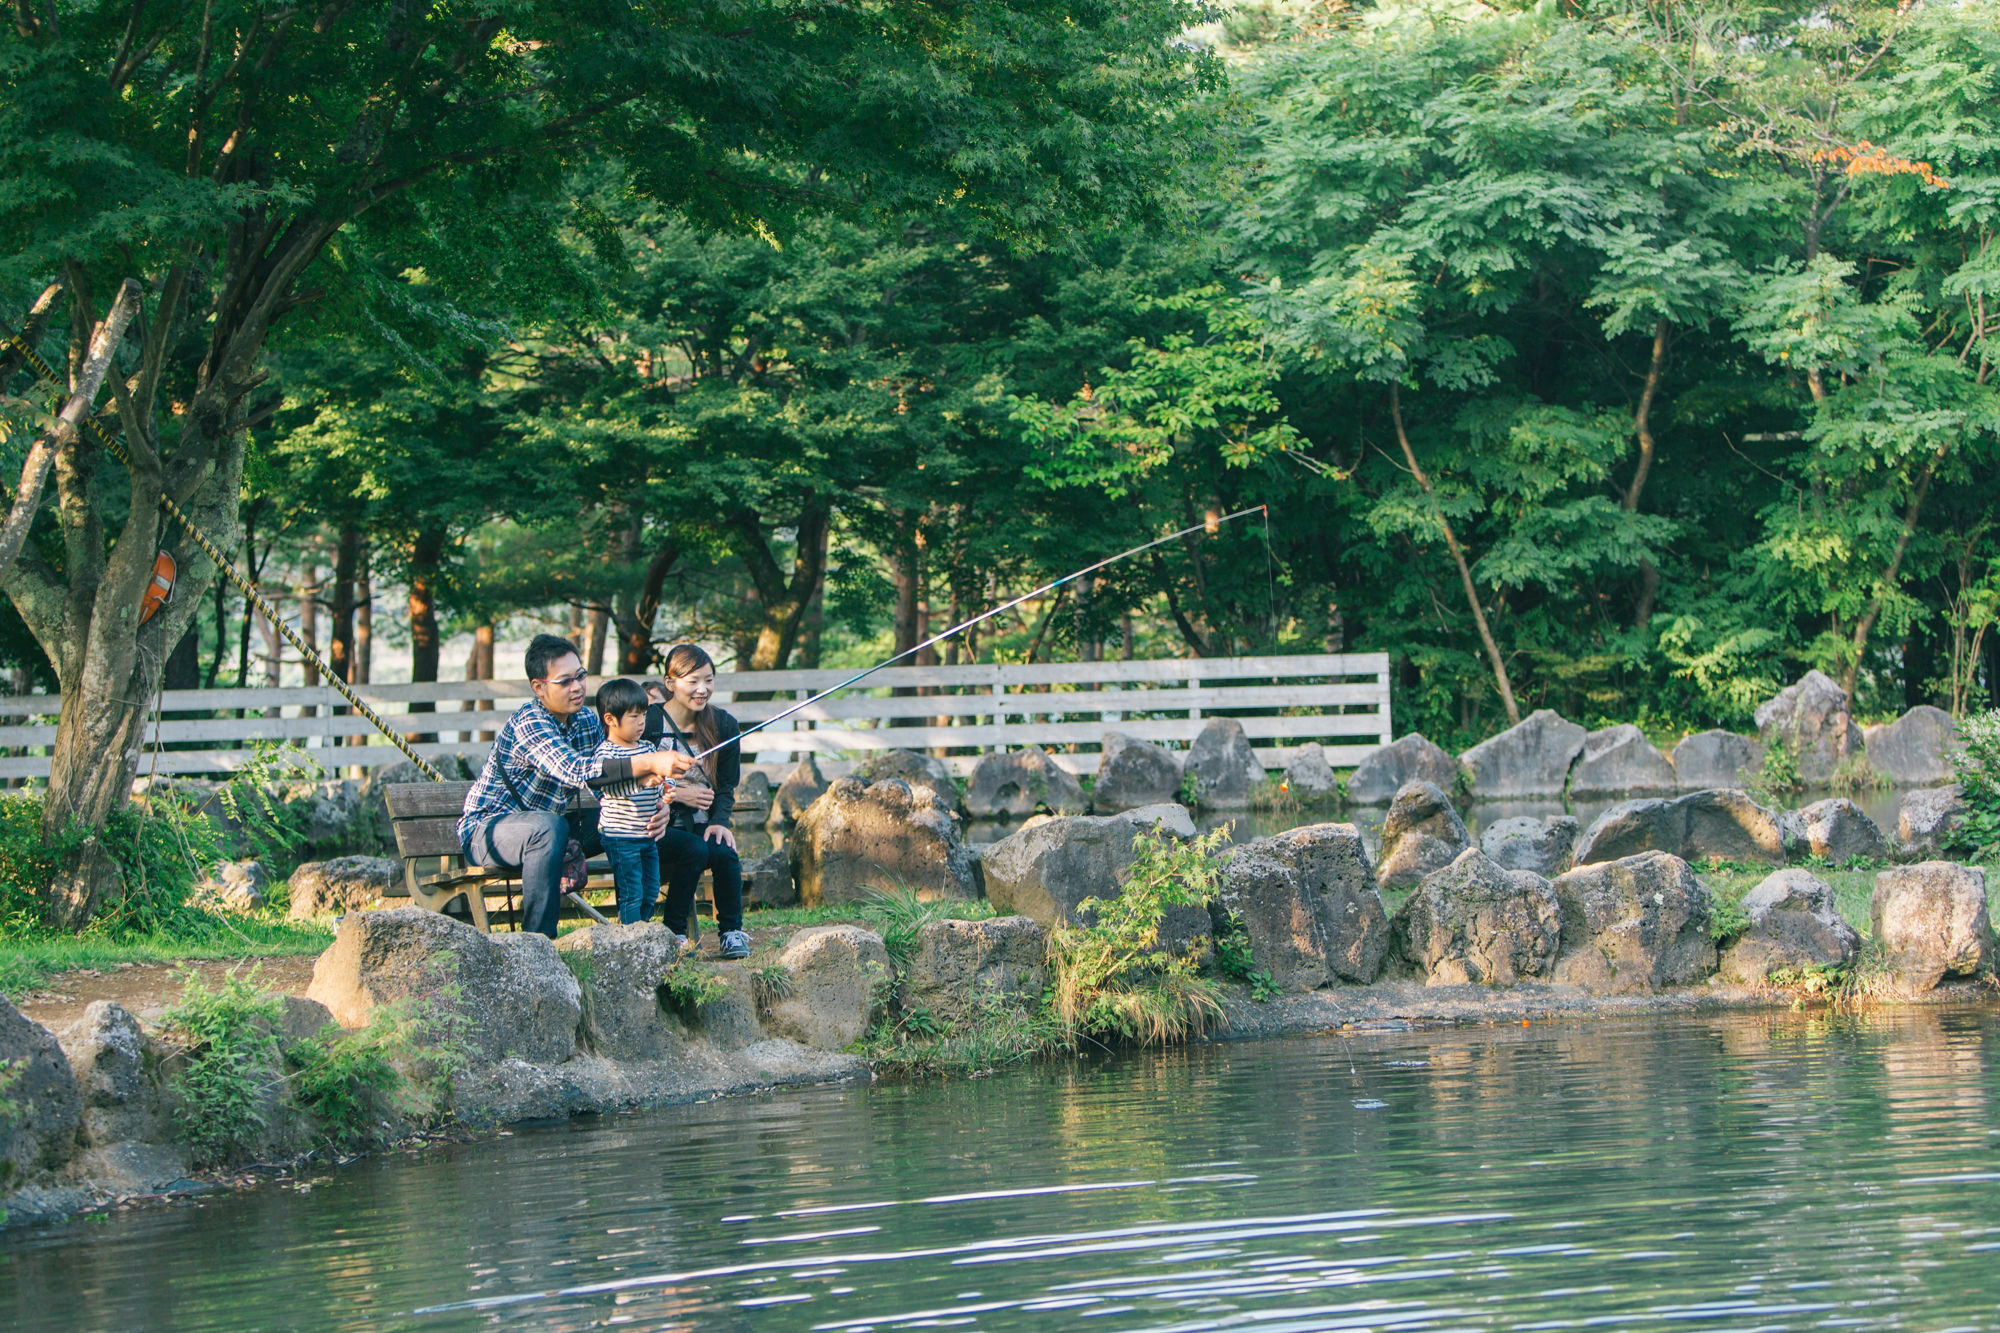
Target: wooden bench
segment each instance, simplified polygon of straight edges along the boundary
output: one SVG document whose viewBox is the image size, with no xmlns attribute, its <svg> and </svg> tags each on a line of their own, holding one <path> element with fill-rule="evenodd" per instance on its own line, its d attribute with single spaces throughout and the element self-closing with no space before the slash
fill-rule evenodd
<svg viewBox="0 0 2000 1333">
<path fill-rule="evenodd" d="M 489 892 L 503 892 L 508 901 L 508 914 L 517 930 L 520 916 L 513 900 L 520 880 L 514 868 L 472 866 L 465 861 L 456 828 L 472 783 L 460 781 L 390 784 L 383 790 L 399 854 L 403 861 L 405 891 L 414 903 L 439 913 L 462 897 L 473 924 L 482 931 L 491 930 L 485 900 Z M 595 892 L 611 892 L 615 903 L 615 885 L 606 860 L 600 856 L 591 860 L 583 898 Z M 423 869 L 426 862 L 435 862 L 435 868 Z"/>
</svg>

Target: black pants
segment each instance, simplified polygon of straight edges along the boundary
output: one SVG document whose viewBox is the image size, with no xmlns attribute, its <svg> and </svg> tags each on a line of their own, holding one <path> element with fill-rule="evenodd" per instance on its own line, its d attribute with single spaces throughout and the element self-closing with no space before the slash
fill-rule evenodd
<svg viewBox="0 0 2000 1333">
<path fill-rule="evenodd" d="M 671 827 L 659 839 L 659 856 L 662 875 L 667 885 L 662 921 L 671 929 L 685 936 L 700 877 L 704 870 L 712 871 L 717 926 L 720 931 L 742 930 L 742 870 L 737 852 L 724 843 L 707 839 L 699 833 Z"/>
</svg>

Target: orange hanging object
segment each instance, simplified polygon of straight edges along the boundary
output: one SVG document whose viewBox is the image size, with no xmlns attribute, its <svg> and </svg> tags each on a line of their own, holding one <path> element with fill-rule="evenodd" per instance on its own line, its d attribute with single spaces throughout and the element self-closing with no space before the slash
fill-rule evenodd
<svg viewBox="0 0 2000 1333">
<path fill-rule="evenodd" d="M 171 555 L 161 550 L 156 556 L 151 579 L 140 605 L 140 626 L 144 626 L 159 610 L 171 600 L 177 577 L 177 563 Z"/>
</svg>

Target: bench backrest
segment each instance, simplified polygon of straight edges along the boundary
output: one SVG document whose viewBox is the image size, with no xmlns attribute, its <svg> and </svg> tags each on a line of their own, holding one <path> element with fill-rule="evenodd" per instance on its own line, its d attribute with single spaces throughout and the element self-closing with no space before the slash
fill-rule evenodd
<svg viewBox="0 0 2000 1333">
<path fill-rule="evenodd" d="M 391 819 L 399 855 L 403 858 L 462 855 L 462 849 L 456 831 L 471 781 L 388 784 L 384 789 L 385 802 Z"/>
</svg>

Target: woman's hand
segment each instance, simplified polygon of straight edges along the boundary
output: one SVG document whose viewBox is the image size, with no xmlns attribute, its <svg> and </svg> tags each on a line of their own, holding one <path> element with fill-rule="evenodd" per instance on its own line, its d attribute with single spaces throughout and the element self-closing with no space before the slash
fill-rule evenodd
<svg viewBox="0 0 2000 1333">
<path fill-rule="evenodd" d="M 723 843 L 732 850 L 736 850 L 736 841 L 731 830 L 728 827 L 710 824 L 704 829 L 704 836 L 710 840 Z"/>
<path fill-rule="evenodd" d="M 680 784 L 670 788 L 670 801 L 699 810 L 707 810 L 711 804 L 715 794 L 713 788 L 704 785 L 688 784 Z"/>
</svg>

